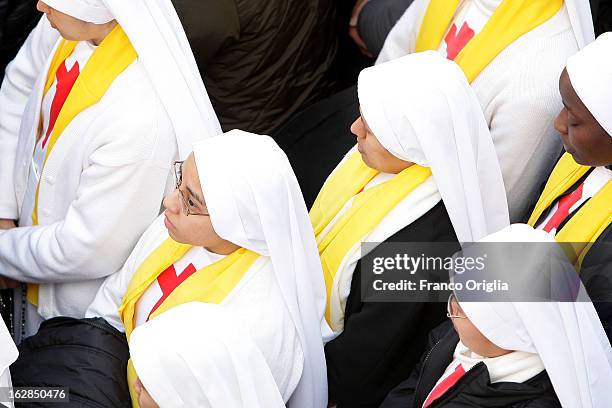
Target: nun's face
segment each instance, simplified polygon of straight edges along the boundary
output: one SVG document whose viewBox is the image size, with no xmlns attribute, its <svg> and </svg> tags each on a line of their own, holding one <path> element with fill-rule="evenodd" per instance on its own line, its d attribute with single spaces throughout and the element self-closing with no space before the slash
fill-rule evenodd
<svg viewBox="0 0 612 408">
<path fill-rule="evenodd" d="M 359 151 L 365 164 L 371 168 L 386 173 L 397 174 L 414 164 L 400 159 L 391 154 L 388 150 L 383 147 L 367 125 L 362 114 L 351 126 L 351 131 L 357 138 L 358 151 Z"/>
<path fill-rule="evenodd" d="M 559 132 L 566 151 L 571 154 L 577 163 L 590 166 L 607 166 L 612 164 L 612 139 L 596 120 L 578 96 L 571 83 L 567 70 L 561 73 L 559 87 L 564 107 L 555 120 L 555 128 Z"/>
<path fill-rule="evenodd" d="M 239 247 L 223 239 L 216 233 L 211 222 L 201 185 L 193 153 L 179 167 L 178 185 L 174 192 L 164 198 L 163 204 L 165 208 L 165 225 L 171 238 L 180 243 L 204 247 L 212 252 L 224 255 L 231 253 Z"/>
<path fill-rule="evenodd" d="M 462 343 L 473 352 L 481 356 L 490 358 L 497 357 L 510 353 L 511 351 L 500 348 L 486 338 L 471 321 L 467 317 L 461 308 L 455 297 L 451 296 L 448 306 L 448 311 L 454 327 L 458 334 Z"/>
<path fill-rule="evenodd" d="M 98 45 L 114 27 L 117 24 L 115 20 L 105 24 L 95 24 L 80 20 L 67 14 L 61 12 L 51 7 L 42 1 L 37 1 L 37 9 L 41 12 L 45 14 L 52 27 L 58 31 L 64 39 L 74 41 L 91 41 L 95 44 Z"/>
</svg>

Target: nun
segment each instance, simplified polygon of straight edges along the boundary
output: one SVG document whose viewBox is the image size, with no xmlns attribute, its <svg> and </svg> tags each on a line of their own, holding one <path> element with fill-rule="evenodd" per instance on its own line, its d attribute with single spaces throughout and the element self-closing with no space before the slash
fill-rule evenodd
<svg viewBox="0 0 612 408">
<path fill-rule="evenodd" d="M 163 408 L 196 407 L 200 408 L 221 407 L 284 408 L 283 400 L 264 356 L 245 328 L 235 324 L 231 315 L 220 305 L 198 302 L 191 302 L 177 306 L 156 318 L 136 328 L 132 334 L 130 348 L 131 357 L 137 374 L 136 389 L 140 408 Z"/>
<path fill-rule="evenodd" d="M 448 302 L 447 315 L 451 321 L 435 329 L 431 335 L 429 349 L 411 376 L 392 391 L 380 408 L 412 407 L 417 408 L 462 406 L 564 408 L 595 408 L 612 406 L 612 396 L 608 390 L 612 381 L 612 350 L 596 312 L 582 286 L 573 301 L 554 301 L 526 302 L 518 301 L 516 293 L 498 292 L 497 299 L 481 301 L 461 301 L 463 292 L 452 294 Z M 522 268 L 516 268 L 516 275 L 527 281 L 555 258 L 565 260 L 565 264 L 555 263 L 559 268 L 556 272 L 575 276 L 575 272 L 561 248 L 554 248 L 554 238 L 548 234 L 524 224 L 515 224 L 480 241 L 519 243 L 523 249 Z M 558 289 L 564 289 L 558 284 L 569 283 L 565 290 L 573 293 L 575 280 L 567 279 L 553 282 Z M 516 264 L 517 260 L 513 251 L 506 251 L 506 262 Z"/>
<path fill-rule="evenodd" d="M 183 162 L 175 163 L 176 190 L 164 199 L 165 211 L 143 235 L 121 271 L 111 276 L 105 281 L 87 313 L 88 317 L 101 317 L 126 334 L 131 347 L 132 332 L 140 326 L 153 321 L 178 305 L 194 301 L 217 305 L 227 314 L 232 326 L 244 328 L 246 334 L 259 348 L 282 399 L 288 406 L 301 408 L 324 407 L 328 399 L 322 338 L 329 333 L 324 317 L 325 292 L 322 272 L 311 225 L 301 193 L 286 156 L 271 138 L 235 130 L 195 144 L 193 153 Z M 200 319 L 192 323 L 207 331 L 225 331 L 228 325 L 217 325 L 219 319 Z M 137 373 L 130 364 L 127 375 L 134 406 L 138 406 L 135 388 Z M 180 394 L 171 394 L 155 401 L 163 407 L 180 406 Z M 214 393 L 228 384 L 214 383 L 198 392 L 215 402 Z M 268 387 L 268 376 L 259 377 L 257 371 L 243 373 Z M 141 382 L 155 399 L 161 394 L 153 389 L 145 374 Z M 251 401 L 244 400 L 236 406 L 250 407 Z M 209 406 L 227 407 L 222 403 Z"/>
<path fill-rule="evenodd" d="M 9 366 L 18 358 L 18 351 L 14 342 L 3 320 L 0 318 L 0 398 L 0 407 L 4 407 L 13 408 L 13 402 L 4 399 L 8 396 L 8 389 L 12 386 Z"/>
<path fill-rule="evenodd" d="M 612 253 L 610 246 L 612 234 L 612 115 L 609 111 L 612 101 L 612 33 L 606 33 L 569 59 L 566 68 L 560 76 L 559 89 L 564 106 L 555 120 L 555 126 L 559 133 L 565 150 L 548 179 L 528 220 L 529 224 L 555 237 L 558 242 L 564 242 L 570 261 L 575 264 L 593 301 L 609 337 L 612 338 Z"/>
<path fill-rule="evenodd" d="M 561 105 L 556 92 L 556 80 L 568 57 L 595 39 L 589 1 L 580 0 L 415 0 L 389 33 L 377 61 L 379 63 L 414 52 L 436 50 L 462 67 L 478 98 L 492 137 L 502 168 L 512 222 L 520 222 L 533 204 L 533 195 L 552 167 L 561 147 L 554 135 L 553 120 Z"/>
<path fill-rule="evenodd" d="M 183 30 L 170 0 L 45 0 L 37 3 L 44 15 L 8 68 L 0 93 L 0 275 L 29 285 L 16 293 L 16 332 L 18 339 L 35 334 L 42 321 L 59 316 L 82 318 L 104 279 L 121 268 L 142 233 L 158 215 L 166 187 L 171 187 L 171 162 L 187 156 L 194 141 L 222 133 Z"/>
<path fill-rule="evenodd" d="M 359 76 L 358 87 L 361 115 L 351 127 L 358 141 L 327 179 L 310 212 L 323 268 L 327 292 L 326 317 L 336 337 L 326 345 L 330 402 L 343 406 L 377 407 L 389 391 L 409 374 L 425 346 L 428 332 L 443 320 L 443 307 L 436 302 L 363 302 L 359 283 L 367 274 L 360 260 L 368 253 L 360 250 L 362 242 L 451 242 L 446 255 L 452 255 L 461 243 L 472 242 L 509 224 L 508 210 L 500 168 L 490 135 L 476 97 L 459 66 L 432 51 L 404 57 L 363 70 Z"/>
</svg>

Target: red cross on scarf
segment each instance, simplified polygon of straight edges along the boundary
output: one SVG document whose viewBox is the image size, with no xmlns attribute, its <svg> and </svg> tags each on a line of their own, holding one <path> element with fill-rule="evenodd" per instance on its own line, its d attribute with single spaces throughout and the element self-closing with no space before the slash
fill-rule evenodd
<svg viewBox="0 0 612 408">
<path fill-rule="evenodd" d="M 422 408 L 427 408 L 431 403 L 443 395 L 466 373 L 464 369 L 460 363 L 455 369 L 456 370 L 443 380 L 443 381 L 436 385 L 429 395 Z"/>
<path fill-rule="evenodd" d="M 167 298 L 178 286 L 194 273 L 197 271 L 195 267 L 191 262 L 183 271 L 182 273 L 177 276 L 174 265 L 172 265 L 165 270 L 158 276 L 157 280 L 163 294 L 153 307 L 147 318 L 147 322 L 154 312 Z"/>
<path fill-rule="evenodd" d="M 571 207 L 582 198 L 584 183 L 582 183 L 575 191 L 567 195 L 560 199 L 558 203 L 558 207 L 554 214 L 550 219 L 543 229 L 544 231 L 549 233 L 553 229 L 557 229 L 562 222 L 566 219 L 569 214 Z"/>
<path fill-rule="evenodd" d="M 466 22 L 464 22 L 458 34 L 457 33 L 457 27 L 454 22 L 445 38 L 445 42 L 447 47 L 447 59 L 454 60 L 459 53 L 465 46 L 474 36 L 475 34 L 474 30 L 470 28 Z"/>
<path fill-rule="evenodd" d="M 74 84 L 80 73 L 78 61 L 74 65 L 68 72 L 64 61 L 60 66 L 56 74 L 57 82 L 55 95 L 51 105 L 49 122 L 47 131 L 42 142 L 42 148 L 44 149 L 46 144 L 53 129 L 58 116 Z"/>
</svg>

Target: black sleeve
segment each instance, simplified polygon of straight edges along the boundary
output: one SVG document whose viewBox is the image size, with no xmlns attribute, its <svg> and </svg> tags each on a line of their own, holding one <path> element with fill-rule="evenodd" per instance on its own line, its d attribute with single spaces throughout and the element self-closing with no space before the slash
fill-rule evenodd
<svg viewBox="0 0 612 408">
<path fill-rule="evenodd" d="M 225 45 L 239 38 L 240 32 L 240 24 L 237 6 L 234 0 L 199 1 L 185 0 L 172 0 L 175 8 L 183 26 L 200 71 L 203 73 L 214 56 Z"/>
<path fill-rule="evenodd" d="M 580 276 L 597 312 L 606 333 L 612 343 L 612 225 L 609 225 L 599 237 L 587 253 L 581 266 Z"/>
<path fill-rule="evenodd" d="M 451 321 L 446 321 L 431 331 L 429 336 L 427 348 L 421 357 L 419 362 L 415 367 L 408 378 L 395 387 L 387 396 L 379 408 L 404 408 L 413 407 L 416 389 L 420 379 L 422 372 L 423 363 L 432 349 L 438 342 L 441 338 L 447 335 L 454 330 Z"/>
<path fill-rule="evenodd" d="M 552 392 L 543 395 L 535 399 L 528 402 L 519 408 L 562 408 L 561 404 L 553 390 Z"/>
<path fill-rule="evenodd" d="M 0 42 L 1 40 L 1 28 L 3 25 L 6 14 L 6 13 L 8 6 L 8 0 L 0 0 Z"/>
<path fill-rule="evenodd" d="M 421 355 L 426 343 L 426 333 L 423 333 L 423 327 L 427 327 L 428 321 L 439 323 L 442 307 L 438 304 L 412 303 L 384 303 L 366 302 L 358 313 L 351 315 L 341 335 L 326 345 L 325 350 L 327 362 L 330 402 L 338 403 L 339 408 L 356 407 L 377 407 L 389 391 L 403 379 L 407 377 Z"/>
<path fill-rule="evenodd" d="M 612 0 L 591 0 L 591 7 L 592 11 L 595 15 L 595 30 L 596 36 L 601 34 L 612 30 Z M 596 4 L 596 8 L 594 7 L 594 3 Z"/>
<path fill-rule="evenodd" d="M 10 368 L 13 387 L 67 387 L 70 403 L 66 406 L 77 407 L 104 407 L 131 408 L 129 388 L 126 375 L 129 356 L 129 348 L 126 336 L 101 318 L 76 319 L 67 317 L 56 317 L 43 322 L 36 334 L 23 340 L 18 346 L 19 356 Z"/>
<path fill-rule="evenodd" d="M 358 25 L 359 34 L 366 45 L 369 52 L 376 57 L 381 51 L 387 36 L 398 20 L 408 8 L 412 4 L 413 0 L 378 0 L 368 2 L 363 8 L 359 16 Z"/>
<path fill-rule="evenodd" d="M 419 363 L 412 372 L 409 378 L 401 383 L 389 393 L 379 408 L 402 408 L 413 407 L 414 403 L 415 393 L 419 378 L 420 378 L 422 364 L 427 354 L 428 353 L 424 353 Z"/>
</svg>

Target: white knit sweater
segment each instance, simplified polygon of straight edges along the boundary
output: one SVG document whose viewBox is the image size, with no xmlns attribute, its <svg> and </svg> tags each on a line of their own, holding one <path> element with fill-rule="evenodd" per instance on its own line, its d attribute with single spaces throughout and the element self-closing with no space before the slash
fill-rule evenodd
<svg viewBox="0 0 612 408">
<path fill-rule="evenodd" d="M 500 53 L 480 74 L 472 83 L 488 123 L 500 162 L 509 204 L 511 222 L 521 221 L 537 198 L 539 188 L 550 172 L 562 148 L 561 142 L 553 126 L 554 119 L 562 107 L 558 89 L 558 80 L 569 56 L 578 51 L 578 47 L 565 5 L 556 15 L 544 24 L 525 34 Z M 414 52 L 420 25 L 430 0 L 415 0 L 391 31 L 376 62 L 381 63 Z"/>
</svg>

